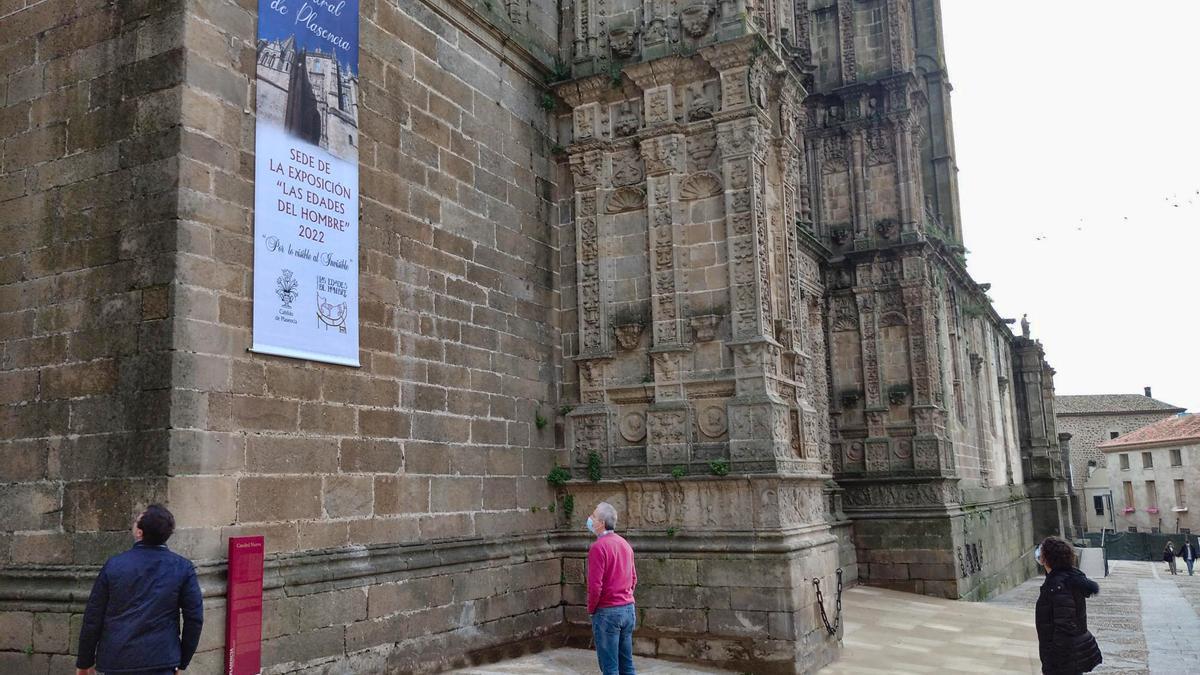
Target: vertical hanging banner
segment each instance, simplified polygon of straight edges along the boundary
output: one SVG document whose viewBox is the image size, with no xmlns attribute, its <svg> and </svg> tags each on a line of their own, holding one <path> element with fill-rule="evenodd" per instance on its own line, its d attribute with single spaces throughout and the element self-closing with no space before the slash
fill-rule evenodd
<svg viewBox="0 0 1200 675">
<path fill-rule="evenodd" d="M 256 675 L 261 672 L 263 608 L 263 577 L 265 550 L 265 537 L 259 536 L 230 537 L 228 545 L 228 566 L 226 604 L 226 648 L 225 671 L 228 675 Z"/>
<path fill-rule="evenodd" d="M 259 0 L 257 47 L 257 92 L 252 351 L 353 366 L 359 366 L 358 331 L 358 144 L 358 0 Z"/>
</svg>

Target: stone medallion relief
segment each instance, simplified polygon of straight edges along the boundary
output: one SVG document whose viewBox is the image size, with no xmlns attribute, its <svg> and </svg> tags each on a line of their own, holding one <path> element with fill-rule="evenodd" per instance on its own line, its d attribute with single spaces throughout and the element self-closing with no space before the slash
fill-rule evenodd
<svg viewBox="0 0 1200 675">
<path fill-rule="evenodd" d="M 703 404 L 697 411 L 697 422 L 702 435 L 711 438 L 720 438 L 727 432 L 728 426 L 727 415 L 723 401 Z"/>
</svg>

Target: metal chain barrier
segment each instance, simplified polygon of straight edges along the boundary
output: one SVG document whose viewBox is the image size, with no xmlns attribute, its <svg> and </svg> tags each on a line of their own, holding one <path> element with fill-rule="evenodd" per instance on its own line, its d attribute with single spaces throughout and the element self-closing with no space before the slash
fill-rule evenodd
<svg viewBox="0 0 1200 675">
<path fill-rule="evenodd" d="M 831 624 L 828 618 L 820 585 L 820 580 L 817 576 L 812 579 L 822 620 L 826 629 L 831 636 L 836 635 L 841 625 L 842 615 L 843 573 L 842 568 L 838 568 L 836 572 L 837 576 L 836 597 L 836 612 L 834 624 Z"/>
</svg>

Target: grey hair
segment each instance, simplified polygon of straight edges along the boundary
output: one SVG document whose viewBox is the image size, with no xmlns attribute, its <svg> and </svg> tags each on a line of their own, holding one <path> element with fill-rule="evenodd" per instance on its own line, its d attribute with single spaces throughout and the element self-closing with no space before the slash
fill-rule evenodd
<svg viewBox="0 0 1200 675">
<path fill-rule="evenodd" d="M 606 530 L 615 530 L 617 522 L 617 513 L 615 508 L 610 504 L 606 502 L 600 502 L 596 508 L 596 512 L 604 523 Z"/>
</svg>

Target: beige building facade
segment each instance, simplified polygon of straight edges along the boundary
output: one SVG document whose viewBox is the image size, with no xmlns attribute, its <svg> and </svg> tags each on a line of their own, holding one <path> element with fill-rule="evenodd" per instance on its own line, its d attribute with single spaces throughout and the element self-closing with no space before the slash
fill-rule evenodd
<svg viewBox="0 0 1200 675">
<path fill-rule="evenodd" d="M 226 541 L 236 534 L 265 534 L 268 549 L 263 672 L 432 672 L 551 644 L 587 644 L 583 517 L 602 498 L 616 505 L 640 563 L 638 652 L 760 673 L 811 672 L 838 657 L 837 580 L 953 598 L 983 599 L 1032 575 L 1035 538 L 1065 531 L 1066 491 L 1051 369 L 1040 341 L 1013 334 L 964 265 L 947 69 L 936 0 L 818 0 L 802 3 L 701 0 L 684 6 L 639 0 L 577 1 L 360 0 L 360 69 L 354 79 L 322 55 L 255 40 L 256 2 L 174 0 L 118 3 L 82 0 L 29 4 L 0 16 L 0 206 L 6 247 L 0 256 L 0 672 L 56 672 L 71 665 L 82 602 L 101 562 L 129 545 L 129 522 L 147 502 L 164 501 L 179 518 L 172 547 L 195 561 L 205 590 L 206 629 L 191 673 L 222 671 Z M 355 369 L 251 353 L 255 111 L 266 117 L 327 115 L 330 151 L 357 149 L 360 178 L 360 363 Z"/>
<path fill-rule="evenodd" d="M 1100 450 L 1105 454 L 1108 479 L 1117 531 L 1165 532 L 1196 532 L 1200 524 L 1193 510 L 1200 505 L 1200 415 L 1178 414 L 1141 428 L 1119 438 L 1101 443 Z"/>
</svg>

